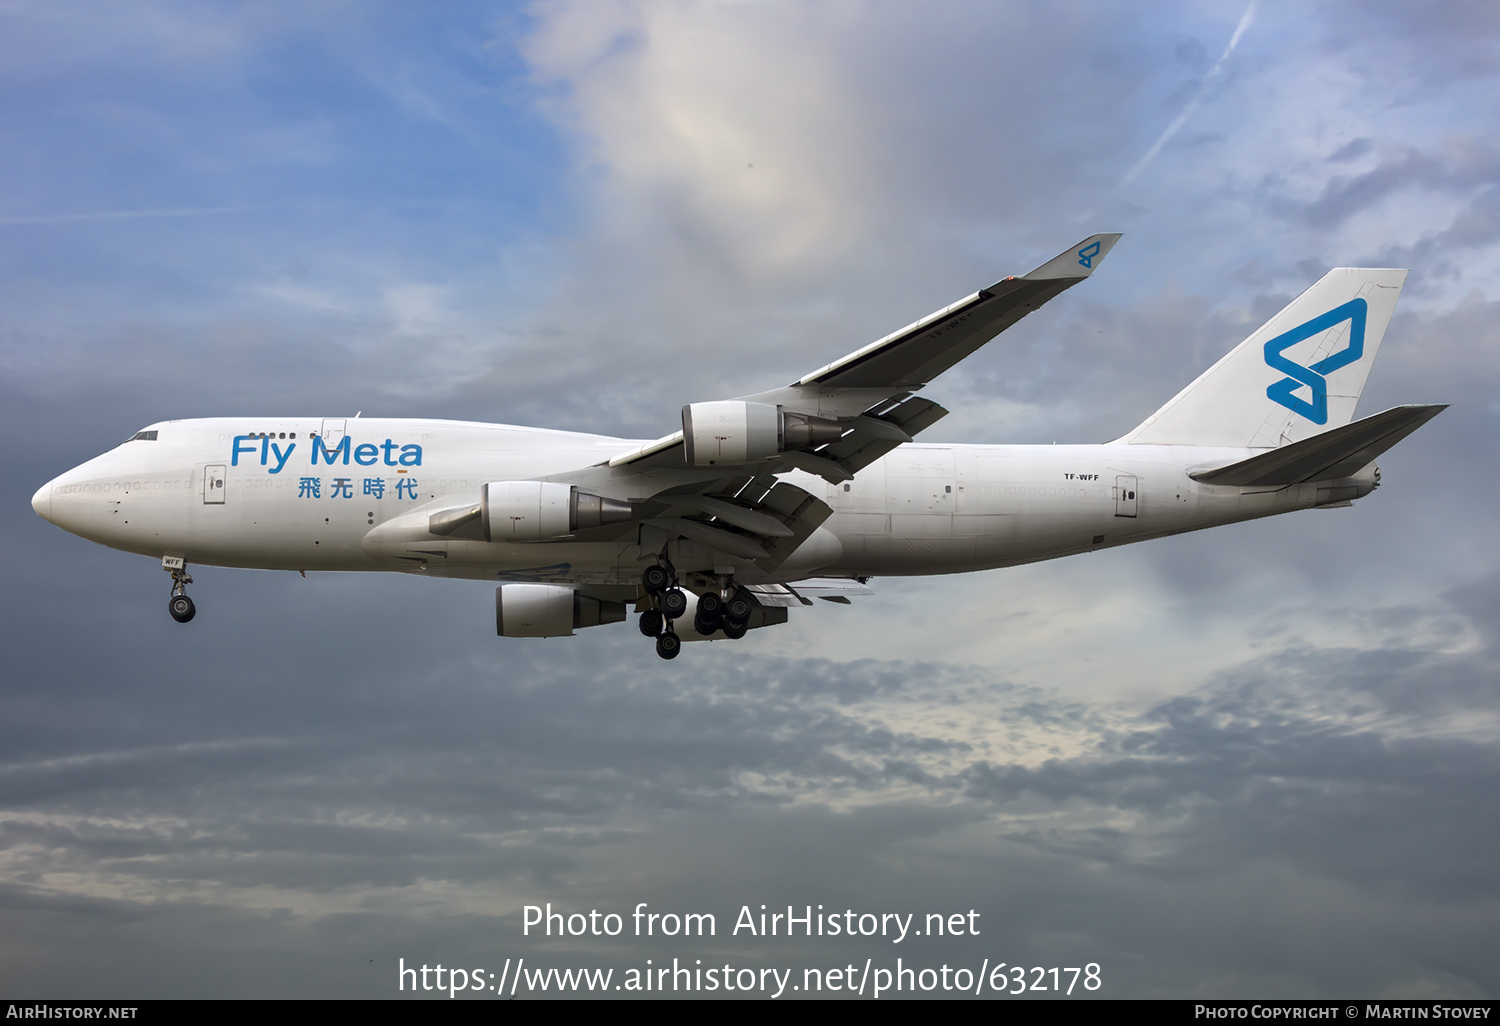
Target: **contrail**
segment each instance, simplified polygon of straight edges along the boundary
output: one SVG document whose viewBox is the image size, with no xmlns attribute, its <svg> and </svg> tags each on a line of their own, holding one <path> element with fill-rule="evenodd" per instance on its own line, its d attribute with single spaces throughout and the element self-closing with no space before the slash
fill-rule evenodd
<svg viewBox="0 0 1500 1026">
<path fill-rule="evenodd" d="M 1179 114 L 1169 125 L 1151 148 L 1127 174 L 1121 184 L 1128 184 L 1154 159 L 1162 148 L 1188 120 L 1200 104 L 1204 89 L 1208 82 L 1218 75 L 1236 48 L 1239 41 L 1252 22 L 1259 0 L 1251 0 L 1223 54 L 1200 82 L 1197 91 Z"/>
<path fill-rule="evenodd" d="M 0 225 L 44 224 L 83 221 L 170 217 L 176 217 L 241 212 L 259 208 L 255 206 L 223 206 L 217 207 L 110 211 L 13 217 L 0 217 Z"/>
</svg>

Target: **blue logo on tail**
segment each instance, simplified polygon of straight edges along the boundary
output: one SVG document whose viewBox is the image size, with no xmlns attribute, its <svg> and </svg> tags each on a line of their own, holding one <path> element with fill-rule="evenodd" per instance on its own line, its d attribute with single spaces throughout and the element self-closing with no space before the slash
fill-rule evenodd
<svg viewBox="0 0 1500 1026">
<path fill-rule="evenodd" d="M 1093 259 L 1099 252 L 1101 248 L 1101 242 L 1097 240 L 1088 246 L 1078 251 L 1079 260 L 1078 263 L 1086 268 L 1091 268 Z"/>
<path fill-rule="evenodd" d="M 1267 342 L 1264 347 L 1265 361 L 1270 367 L 1289 375 L 1266 388 L 1268 398 L 1319 425 L 1326 424 L 1328 419 L 1326 375 L 1359 360 L 1363 354 L 1368 303 L 1362 298 L 1356 298 L 1317 317 Z M 1308 367 L 1304 367 L 1283 356 L 1283 350 L 1332 328 L 1345 320 L 1352 322 L 1348 342 L 1344 349 L 1327 357 Z M 1311 389 L 1312 401 L 1308 402 L 1292 393 L 1304 384 Z"/>
</svg>

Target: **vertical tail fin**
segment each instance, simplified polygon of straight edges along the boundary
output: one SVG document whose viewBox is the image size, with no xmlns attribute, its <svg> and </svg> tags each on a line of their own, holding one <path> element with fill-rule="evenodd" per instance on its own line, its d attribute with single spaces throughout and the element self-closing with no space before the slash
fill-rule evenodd
<svg viewBox="0 0 1500 1026">
<path fill-rule="evenodd" d="M 1407 273 L 1405 269 L 1339 268 L 1332 270 L 1126 436 L 1119 443 L 1275 448 L 1350 423 Z"/>
</svg>

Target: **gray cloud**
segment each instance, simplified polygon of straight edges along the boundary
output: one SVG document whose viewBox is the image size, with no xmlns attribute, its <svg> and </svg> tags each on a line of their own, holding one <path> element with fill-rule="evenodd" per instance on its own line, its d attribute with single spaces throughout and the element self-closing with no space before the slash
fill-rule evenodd
<svg viewBox="0 0 1500 1026">
<path fill-rule="evenodd" d="M 1136 115 L 1224 43 L 1184 14 L 958 7 L 920 14 L 788 6 L 615 9 L 579 4 L 549 14 L 394 79 L 357 46 L 318 66 L 357 70 L 364 114 L 309 127 L 298 106 L 264 118 L 269 164 L 238 162 L 257 134 L 216 141 L 224 174 L 168 145 L 156 180 L 197 176 L 237 202 L 314 194 L 293 216 L 155 221 L 12 226 L 0 270 L 0 436 L 15 440 L 0 523 L 10 543 L 0 713 L 0 978 L 16 992 L 111 996 L 391 996 L 396 959 L 498 967 L 507 956 L 621 967 L 673 955 L 801 965 L 898 954 L 930 963 L 1103 964 L 1110 996 L 1483 995 L 1496 991 L 1493 791 L 1500 572 L 1492 553 L 1500 331 L 1492 285 L 1494 156 L 1484 144 L 1437 144 L 1395 113 L 1346 139 L 1232 119 L 1221 105 L 1276 71 L 1246 36 L 1243 74 L 1194 115 L 1217 141 L 1163 151 L 1150 170 L 1179 194 L 1105 193 L 1162 127 Z M 1102 272 L 928 390 L 956 411 L 930 437 L 974 441 L 1102 440 L 1126 431 L 1324 270 L 1375 235 L 1434 286 L 1398 312 L 1361 409 L 1443 400 L 1455 406 L 1382 459 L 1384 486 L 1351 510 L 1300 514 L 1042 566 L 933 582 L 876 581 L 877 597 L 848 610 L 812 610 L 772 639 L 696 646 L 663 665 L 627 624 L 555 642 L 494 639 L 487 584 L 196 570 L 199 618 L 186 630 L 165 617 L 166 577 L 150 561 L 89 546 L 36 519 L 25 502 L 42 481 L 162 417 L 364 409 L 643 434 L 669 429 L 677 403 L 783 382 L 1103 226 L 1132 232 Z M 518 907 L 539 902 L 625 911 L 636 902 L 731 917 L 742 903 L 983 913 L 983 935 L 916 946 L 520 939 Z M 194 130 L 271 102 L 224 85 L 283 31 L 254 18 L 215 29 L 162 16 L 139 51 L 215 99 L 189 117 L 132 93 L 133 122 Z M 1435 67 L 1492 36 L 1489 5 L 1441 7 L 1443 49 L 1389 74 L 1439 90 Z M 1390 200 L 1432 195 L 1465 208 L 1446 230 L 1358 233 Z M 1229 172 L 1253 180 L 1315 152 L 1317 173 L 1264 191 L 1285 205 L 1273 230 Z M 5 65 L 45 85 L 89 67 L 102 40 L 85 34 L 60 56 Z M 1333 71 L 1407 43 L 1388 34 L 1307 45 Z M 540 190 L 532 162 L 567 182 L 522 229 L 506 227 Z M 1214 161 L 1280 135 L 1286 145 L 1229 171 Z M 1459 299 L 1438 288 L 1455 253 L 1471 260 Z M 84 164 L 52 141 L 24 151 L 45 166 Z M 374 17 L 349 34 L 407 54 Z M 146 209 L 107 195 L 51 210 Z M 1468 88 L 1487 89 L 1482 64 L 1464 57 Z M 1287 26 L 1261 10 L 1268 50 Z M 524 81 L 495 69 L 527 59 Z M 1157 681 L 1146 698 L 1120 679 Z"/>
<path fill-rule="evenodd" d="M 1334 228 L 1403 190 L 1422 189 L 1462 195 L 1500 182 L 1500 158 L 1484 143 L 1475 139 L 1460 139 L 1439 153 L 1424 152 L 1412 147 L 1399 147 L 1383 153 L 1374 168 L 1355 174 L 1336 174 L 1327 180 L 1316 199 L 1309 201 L 1283 199 L 1273 202 L 1273 210 L 1318 229 Z M 1331 163 L 1351 159 L 1351 151 L 1347 145 L 1329 158 Z"/>
<path fill-rule="evenodd" d="M 1422 267 L 1424 276 L 1458 278 L 1456 263 L 1460 253 L 1491 245 L 1500 239 L 1500 184 L 1473 196 L 1455 216 L 1446 229 L 1425 235 L 1409 246 L 1393 246 L 1374 257 L 1381 265 Z"/>
<path fill-rule="evenodd" d="M 338 736 L 310 736 L 311 713 L 299 682 L 219 676 L 215 702 L 142 727 L 156 734 L 216 739 L 59 761 L 42 751 L 4 768 L 6 903 L 20 917 L 85 916 L 107 930 L 154 934 L 174 972 L 215 960 L 177 945 L 208 923 L 232 923 L 238 941 L 213 947 L 290 993 L 383 993 L 389 984 L 310 957 L 318 944 L 368 921 L 381 939 L 342 942 L 388 963 L 394 950 L 459 950 L 466 961 L 518 953 L 515 912 L 524 900 L 703 908 L 726 916 L 756 898 L 866 905 L 879 893 L 938 908 L 977 905 L 996 921 L 985 947 L 1043 957 L 1078 902 L 1089 903 L 1090 956 L 1122 970 L 1121 993 L 1170 993 L 1189 976 L 1258 993 L 1396 992 L 1426 971 L 1361 927 L 1375 921 L 1420 949 L 1440 929 L 1483 949 L 1493 940 L 1493 917 L 1453 917 L 1452 903 L 1494 907 L 1493 824 L 1478 815 L 1500 769 L 1493 741 L 1456 739 L 1415 692 L 1448 694 L 1466 716 L 1494 706 L 1493 690 L 1470 694 L 1475 681 L 1493 681 L 1494 645 L 1456 656 L 1421 644 L 1368 652 L 1288 648 L 1130 718 L 1001 681 L 980 668 L 782 660 L 750 667 L 713 651 L 639 680 L 580 672 L 586 662 L 623 665 L 642 657 L 622 631 L 559 654 L 520 650 L 455 669 L 392 667 L 375 654 L 350 659 L 314 701 L 340 711 Z M 1016 761 L 953 738 L 897 726 L 907 709 L 931 705 L 1007 725 L 1021 741 L 1041 730 L 1078 754 Z M 1241 886 L 1287 906 L 1320 891 L 1324 918 L 1308 935 L 1341 944 L 1337 968 L 1297 942 L 1264 948 L 1226 896 Z M 683 946 L 645 944 L 629 951 L 556 943 L 525 950 L 565 960 L 569 950 L 618 965 Z M 1462 955 L 1449 961 L 1444 993 L 1485 992 L 1494 985 L 1486 967 Z M 116 714 L 86 702 L 67 733 L 50 740 L 32 724 L 16 724 L 55 752 Z M 1235 923 L 1238 948 L 1187 954 L 1212 917 Z M 376 603 L 299 629 L 349 636 Z M 1163 966 L 1124 968 L 1145 937 L 1174 957 Z M 721 942 L 737 959 L 788 957 L 786 948 Z M 138 695 L 144 683 L 133 670 L 112 685 Z M 278 955 L 256 955 L 257 938 L 275 936 Z M 838 852 L 836 864 L 809 864 L 810 851 Z M 305 970 L 280 964 L 289 952 L 310 959 Z M 263 592 L 234 615 L 250 623 Z M 293 635 L 282 644 L 299 653 L 313 644 Z M 1138 916 L 1162 901 L 1146 930 Z"/>
<path fill-rule="evenodd" d="M 1493 47 L 1489 45 L 1500 25 L 1500 19 L 1492 6 L 1480 0 L 1442 0 L 1427 6 L 1421 13 L 1399 2 L 1384 0 L 1371 4 L 1331 4 L 1327 28 L 1330 43 L 1341 49 L 1350 45 L 1355 18 L 1362 19 L 1363 32 L 1379 37 L 1403 58 L 1400 63 L 1386 68 L 1387 73 L 1401 74 L 1424 87 L 1438 89 L 1462 79 L 1488 77 L 1498 69 Z"/>
</svg>

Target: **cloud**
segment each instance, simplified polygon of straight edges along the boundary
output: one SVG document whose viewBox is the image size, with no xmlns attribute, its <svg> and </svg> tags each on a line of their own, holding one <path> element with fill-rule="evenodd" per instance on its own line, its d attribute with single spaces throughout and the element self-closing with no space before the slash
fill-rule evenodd
<svg viewBox="0 0 1500 1026">
<path fill-rule="evenodd" d="M 599 5 L 580 2 L 547 7 L 524 50 L 540 80 L 556 92 L 548 108 L 575 142 L 583 177 L 601 213 L 570 259 L 574 275 L 475 388 L 504 391 L 507 379 L 576 381 L 581 361 L 558 357 L 560 339 L 572 353 L 588 349 L 595 380 L 613 383 L 591 412 L 644 436 L 668 429 L 642 414 L 702 395 L 729 395 L 782 383 L 998 278 L 1044 261 L 1085 230 L 1029 220 L 1044 189 L 1054 211 L 1093 192 L 1107 178 L 1108 155 L 1127 141 L 1118 98 L 1054 70 L 1067 52 L 1092 48 L 1100 66 L 1130 81 L 1141 73 L 1108 48 L 1112 22 L 1065 7 L 1040 15 L 975 6 L 874 18 L 858 7 Z M 1047 81 L 1049 119 L 1074 126 L 1064 137 L 1045 131 L 1041 105 L 1013 101 L 1035 81 Z M 738 354 L 753 350 L 756 381 L 747 381 Z M 1048 134 L 1047 147 L 1013 144 Z"/>
<path fill-rule="evenodd" d="M 1257 3 L 1253 0 L 1245 10 L 1221 56 L 1203 77 L 1192 97 L 1145 154 L 1126 174 L 1124 180 L 1127 184 L 1136 178 L 1155 158 L 1165 144 L 1170 141 L 1190 118 L 1200 104 L 1203 90 L 1211 80 L 1218 76 L 1238 45 L 1241 38 L 1253 22 Z"/>
<path fill-rule="evenodd" d="M 1314 227 L 1329 228 L 1363 212 L 1389 197 L 1404 190 L 1418 188 L 1461 193 L 1500 182 L 1500 158 L 1484 144 L 1476 140 L 1457 140 L 1441 154 L 1430 154 L 1409 148 L 1399 152 L 1385 154 L 1373 169 L 1354 175 L 1337 175 L 1327 181 L 1316 201 L 1288 209 Z"/>
<path fill-rule="evenodd" d="M 135 27 L 91 20 L 89 7 L 28 16 L 5 73 L 41 98 L 11 112 L 7 212 L 183 210 L 258 203 L 254 217 L 97 218 L 6 226 L 18 243 L 0 257 L 0 435 L 13 440 L 0 524 L 14 551 L 0 631 L 10 661 L 0 697 L 0 979 L 49 994 L 390 996 L 396 959 L 498 967 L 509 957 L 623 966 L 677 954 L 799 966 L 858 957 L 1103 966 L 1110 995 L 1485 995 L 1496 990 L 1494 827 L 1479 811 L 1496 787 L 1497 567 L 1491 543 L 1500 340 L 1494 291 L 1487 5 L 1443 5 L 1426 28 L 1388 5 L 1349 37 L 1346 6 L 1260 10 L 1185 135 L 1123 190 L 1117 181 L 1159 132 L 1161 106 L 1221 48 L 1230 23 L 1186 8 L 962 5 L 912 12 L 871 5 L 577 3 L 493 21 L 488 7 L 425 16 L 341 5 L 298 17 L 155 14 Z M 1350 510 L 1310 512 L 1001 572 L 875 583 L 875 597 L 660 663 L 629 623 L 535 644 L 494 638 L 489 583 L 196 568 L 191 628 L 165 617 L 166 578 L 152 561 L 90 546 L 39 521 L 25 503 L 35 486 L 156 419 L 235 412 L 434 414 L 646 436 L 670 429 L 679 404 L 781 383 L 1100 228 L 1130 233 L 1103 270 L 928 389 L 956 413 L 926 437 L 941 441 L 1099 441 L 1127 430 L 1333 264 L 1383 252 L 1416 268 L 1361 409 L 1440 400 L 1453 408 L 1382 458 L 1383 487 Z M 575 908 L 709 910 L 727 922 L 742 903 L 983 913 L 981 936 L 897 950 L 886 942 L 787 944 L 721 936 L 708 944 L 519 938 L 519 906 L 544 901 Z"/>
<path fill-rule="evenodd" d="M 346 657 L 312 704 L 341 711 L 335 737 L 292 685 L 220 676 L 214 703 L 178 703 L 178 719 L 135 728 L 225 739 L 103 756 L 9 764 L 1 841 L 13 915 L 84 914 L 111 935 L 139 930 L 165 944 L 173 972 L 213 962 L 175 946 L 210 921 L 245 924 L 214 948 L 263 973 L 281 957 L 255 953 L 275 921 L 276 949 L 304 958 L 347 925 L 374 917 L 404 951 L 438 936 L 470 962 L 515 951 L 519 904 L 547 900 L 624 910 L 626 901 L 714 911 L 727 921 L 743 901 L 793 899 L 866 907 L 877 894 L 905 907 L 982 907 L 990 946 L 1078 953 L 1076 945 L 1037 936 L 1072 920 L 1069 903 L 1087 900 L 1091 957 L 1122 968 L 1128 950 L 1172 955 L 1119 973 L 1118 993 L 1172 993 L 1188 976 L 1252 991 L 1399 993 L 1430 973 L 1413 954 L 1446 929 L 1455 948 L 1492 941 L 1492 825 L 1471 815 L 1500 774 L 1494 716 L 1457 735 L 1450 719 L 1404 697 L 1494 673 L 1494 644 L 1453 653 L 1437 638 L 1402 639 L 1374 652 L 1304 646 L 1249 660 L 1192 691 L 1133 714 L 1010 683 L 974 666 L 781 659 L 747 665 L 726 652 L 693 653 L 694 666 L 655 668 L 650 680 L 580 673 L 586 663 L 625 664 L 637 646 L 621 630 L 556 653 L 534 647 L 435 670 Z M 1318 982 L 1298 943 L 1267 947 L 1245 933 L 1235 891 L 1265 895 L 1279 916 L 1312 899 L 1311 934 L 1347 952 Z M 289 608 L 281 647 L 302 654 L 317 636 L 358 637 L 357 620 L 389 604 L 381 600 L 314 622 Z M 614 965 L 683 949 L 667 943 L 618 948 L 556 942 L 526 949 L 535 958 L 587 957 Z M 282 992 L 384 993 L 387 981 L 277 968 Z M 1216 918 L 1256 953 L 1252 968 L 1222 944 L 1195 956 L 1193 939 Z M 1488 969 L 1458 957 L 1440 984 L 1447 994 L 1489 990 Z M 744 941 L 716 945 L 741 960 L 786 958 L 783 948 Z M 107 703 L 70 725 L 74 735 L 98 734 L 112 713 Z M 248 626 L 267 595 L 254 588 L 241 608 L 218 612 Z M 140 695 L 147 678 L 130 669 L 110 687 Z M 1369 669 L 1390 666 L 1387 685 L 1369 686 Z M 1148 931 L 1133 926 L 1149 905 L 1158 908 Z M 1454 917 L 1460 897 L 1476 914 Z"/>
<path fill-rule="evenodd" d="M 1495 185 L 1473 196 L 1455 216 L 1447 228 L 1424 236 L 1411 245 L 1392 247 L 1375 258 L 1381 263 L 1392 266 L 1422 266 L 1428 269 L 1427 273 L 1436 275 L 1453 274 L 1452 262 L 1463 251 L 1489 246 L 1500 240 L 1500 185 Z"/>
</svg>

